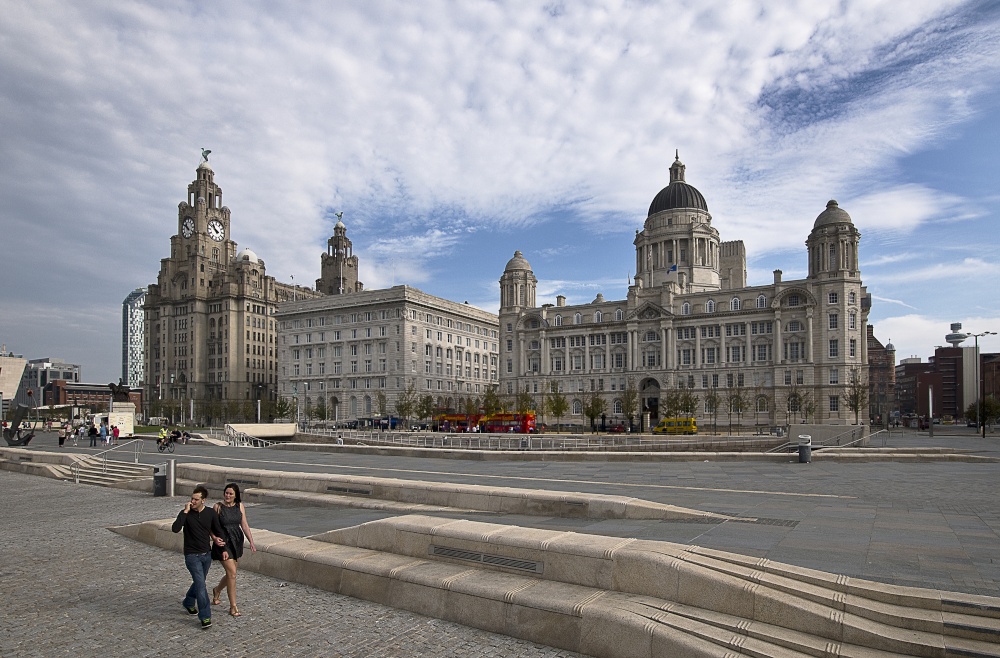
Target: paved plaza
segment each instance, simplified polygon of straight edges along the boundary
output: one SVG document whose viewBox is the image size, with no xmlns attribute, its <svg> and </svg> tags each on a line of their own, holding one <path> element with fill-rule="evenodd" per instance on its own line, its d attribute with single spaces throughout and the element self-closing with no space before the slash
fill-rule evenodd
<svg viewBox="0 0 1000 658">
<path fill-rule="evenodd" d="M 817 460 L 810 464 L 746 462 L 490 462 L 178 445 L 177 462 L 207 462 L 225 466 L 360 475 L 623 495 L 743 518 L 727 523 L 580 519 L 462 514 L 475 520 L 700 545 L 883 582 L 1000 596 L 1000 463 L 935 461 L 857 463 Z M 211 630 L 202 632 L 178 603 L 189 581 L 180 556 L 120 537 L 106 527 L 175 516 L 186 498 L 155 498 L 147 494 L 79 485 L 0 470 L 0 485 L 5 494 L 2 579 L 8 604 L 0 626 L 0 656 L 201 654 L 232 655 L 279 651 L 287 655 L 380 656 L 568 656 L 577 655 L 246 572 L 239 575 L 241 619 L 230 618 L 220 607 Z M 261 504 L 247 507 L 251 527 L 302 536 L 390 516 L 362 509 Z M 949 447 L 1000 458 L 1000 440 L 990 435 L 984 440 L 956 430 L 953 435 L 895 434 L 889 447 Z M 54 438 L 41 434 L 30 448 L 57 451 Z M 163 462 L 162 455 L 144 453 L 145 463 Z M 222 570 L 215 564 L 211 576 L 221 578 Z"/>
</svg>

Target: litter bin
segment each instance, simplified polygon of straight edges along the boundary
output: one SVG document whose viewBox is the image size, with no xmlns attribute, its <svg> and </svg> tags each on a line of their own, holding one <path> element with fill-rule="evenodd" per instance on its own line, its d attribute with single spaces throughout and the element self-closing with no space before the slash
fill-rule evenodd
<svg viewBox="0 0 1000 658">
<path fill-rule="evenodd" d="M 811 463 L 811 435 L 798 435 L 798 443 L 799 463 Z"/>
<path fill-rule="evenodd" d="M 167 495 L 167 480 L 166 465 L 154 465 L 153 484 L 153 493 L 154 497 L 162 497 Z"/>
</svg>

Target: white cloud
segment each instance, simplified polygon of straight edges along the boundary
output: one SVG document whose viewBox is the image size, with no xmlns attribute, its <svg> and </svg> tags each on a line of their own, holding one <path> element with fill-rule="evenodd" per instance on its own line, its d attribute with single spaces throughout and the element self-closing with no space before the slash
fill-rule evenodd
<svg viewBox="0 0 1000 658">
<path fill-rule="evenodd" d="M 910 234 L 931 222 L 978 216 L 977 203 L 898 179 L 898 160 L 943 139 L 974 114 L 977 94 L 997 86 L 1000 40 L 996 17 L 973 3 L 914 0 L 902 12 L 893 0 L 758 3 L 711 0 L 688 6 L 592 0 L 565 4 L 485 2 L 364 3 L 286 7 L 271 3 L 123 4 L 41 1 L 8 4 L 0 33 L 0 113 L 5 129 L 0 175 L 0 224 L 5 236 L 5 279 L 14 317 L 23 316 L 29 300 L 47 300 L 52 309 L 83 298 L 105 319 L 133 287 L 154 281 L 201 147 L 213 149 L 212 164 L 233 213 L 233 238 L 264 257 L 269 274 L 311 281 L 319 276 L 319 256 L 330 233 L 329 210 L 343 210 L 367 288 L 402 283 L 422 286 L 454 277 L 455 260 L 470 232 L 514 233 L 550 227 L 539 256 L 569 258 L 590 240 L 631 240 L 679 147 L 691 182 L 704 193 L 724 239 L 744 239 L 751 259 L 802 252 L 804 235 L 829 198 L 837 198 L 862 230 Z M 631 264 L 610 262 L 592 264 L 593 282 L 557 282 L 586 302 Z M 497 272 L 474 273 L 476 299 L 494 299 Z M 11 339 L 32 346 L 32 333 L 10 324 Z M 38 265 L 39 244 L 51 253 L 44 268 Z M 782 265 L 787 277 L 805 261 Z"/>
</svg>

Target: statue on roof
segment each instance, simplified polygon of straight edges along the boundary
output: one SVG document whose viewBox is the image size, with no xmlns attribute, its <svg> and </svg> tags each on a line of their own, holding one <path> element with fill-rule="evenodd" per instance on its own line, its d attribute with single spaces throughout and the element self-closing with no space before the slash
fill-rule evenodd
<svg viewBox="0 0 1000 658">
<path fill-rule="evenodd" d="M 208 157 L 211 153 L 213 151 L 203 148 L 201 149 L 202 153 L 203 161 L 207 163 L 209 158 Z"/>
</svg>

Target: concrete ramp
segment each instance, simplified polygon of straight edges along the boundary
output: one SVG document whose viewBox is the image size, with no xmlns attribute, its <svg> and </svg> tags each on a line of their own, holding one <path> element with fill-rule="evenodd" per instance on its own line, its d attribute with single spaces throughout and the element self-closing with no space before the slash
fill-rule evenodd
<svg viewBox="0 0 1000 658">
<path fill-rule="evenodd" d="M 669 543 L 544 530 L 414 515 L 377 521 L 306 538 L 256 530 L 257 553 L 244 553 L 241 568 L 441 619 L 603 658 L 770 656 L 959 656 L 1000 657 L 1000 599 L 882 584 L 725 552 Z M 126 537 L 179 552 L 182 547 L 181 536 L 170 532 L 171 519 L 112 529 Z"/>
</svg>

